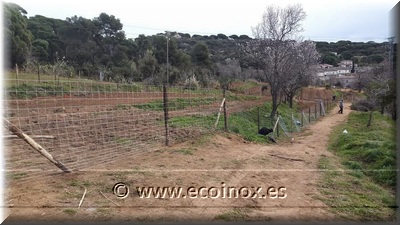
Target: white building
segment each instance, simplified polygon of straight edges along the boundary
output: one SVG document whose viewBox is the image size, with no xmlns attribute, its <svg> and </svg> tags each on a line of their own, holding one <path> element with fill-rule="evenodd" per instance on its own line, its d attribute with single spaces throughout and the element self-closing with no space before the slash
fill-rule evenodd
<svg viewBox="0 0 400 225">
<path fill-rule="evenodd" d="M 342 60 L 339 64 L 338 62 L 338 66 L 341 67 L 350 67 L 351 68 L 353 63 L 352 60 Z"/>
<path fill-rule="evenodd" d="M 336 77 L 352 73 L 350 68 L 336 67 L 332 67 L 330 68 L 323 68 L 317 69 L 317 70 L 316 74 L 318 78 L 322 80 L 326 80 L 332 77 Z"/>
</svg>

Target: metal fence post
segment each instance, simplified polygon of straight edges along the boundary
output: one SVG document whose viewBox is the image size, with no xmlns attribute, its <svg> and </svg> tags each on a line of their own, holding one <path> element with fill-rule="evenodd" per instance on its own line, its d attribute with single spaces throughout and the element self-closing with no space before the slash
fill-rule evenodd
<svg viewBox="0 0 400 225">
<path fill-rule="evenodd" d="M 316 121 L 317 117 L 317 105 L 315 103 L 315 109 L 314 114 L 315 112 L 315 118 L 314 118 Z"/>
<path fill-rule="evenodd" d="M 258 113 L 257 117 L 258 115 L 257 120 L 258 124 L 258 128 L 257 133 L 260 129 L 260 107 L 256 108 L 258 109 Z"/>
<path fill-rule="evenodd" d="M 319 103 L 320 114 L 319 114 L 321 118 L 322 114 L 322 99 Z"/>
<path fill-rule="evenodd" d="M 163 105 L 164 115 L 165 133 L 165 145 L 168 146 L 169 144 L 169 136 L 168 125 L 168 103 L 167 88 L 165 83 L 163 86 Z"/>
<path fill-rule="evenodd" d="M 310 114 L 311 116 L 311 108 L 309 106 L 309 120 L 308 121 L 310 125 L 311 118 Z"/>
</svg>

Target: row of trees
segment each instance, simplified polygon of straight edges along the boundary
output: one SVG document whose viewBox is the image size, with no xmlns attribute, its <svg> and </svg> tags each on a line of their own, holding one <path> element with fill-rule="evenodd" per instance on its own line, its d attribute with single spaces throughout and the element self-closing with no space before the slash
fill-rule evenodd
<svg viewBox="0 0 400 225">
<path fill-rule="evenodd" d="M 166 82 L 167 56 L 168 51 L 168 61 L 170 74 L 168 82 L 174 84 L 185 80 L 195 74 L 205 86 L 211 75 L 216 75 L 220 67 L 216 68 L 216 63 L 211 61 L 211 56 L 207 45 L 199 40 L 188 50 L 178 48 L 177 40 L 168 33 L 150 36 L 140 35 L 136 39 L 127 38 L 123 30 L 123 26 L 120 20 L 111 15 L 102 12 L 98 17 L 91 19 L 75 16 L 62 20 L 50 18 L 38 15 L 29 18 L 25 17 L 27 13 L 22 7 L 13 3 L 4 3 L 6 23 L 6 39 L 10 41 L 9 45 L 9 67 L 22 66 L 27 70 L 37 70 L 54 72 L 56 67 L 62 65 L 65 69 L 66 75 L 77 74 L 88 77 L 99 77 L 99 73 L 103 74 L 106 80 L 118 82 L 144 81 L 153 84 Z M 221 38 L 225 36 L 217 35 Z"/>
<path fill-rule="evenodd" d="M 352 60 L 361 66 L 365 65 L 374 64 L 378 64 L 384 61 L 387 52 L 389 47 L 389 42 L 380 43 L 370 42 L 360 42 L 342 41 L 327 43 L 329 42 L 316 42 L 317 49 L 322 55 L 321 59 L 322 63 L 330 64 L 336 66 L 342 60 Z"/>
<path fill-rule="evenodd" d="M 23 65 L 26 70 L 37 70 L 42 71 L 46 68 L 48 72 L 68 75 L 79 74 L 87 77 L 98 78 L 101 73 L 107 81 L 122 82 L 142 81 L 151 84 L 160 84 L 166 82 L 173 84 L 184 84 L 208 86 L 214 85 L 228 88 L 232 80 L 252 78 L 269 83 L 273 106 L 271 116 L 275 115 L 278 106 L 283 99 L 289 100 L 290 106 L 296 93 L 303 87 L 312 83 L 311 66 L 321 62 L 332 64 L 339 59 L 348 59 L 346 52 L 355 51 L 353 46 L 362 44 L 340 41 L 336 44 L 303 40 L 299 34 L 302 30 L 301 22 L 305 19 L 306 15 L 301 5 L 293 5 L 286 8 L 268 7 L 258 25 L 252 28 L 254 39 L 245 35 L 228 37 L 222 34 L 206 36 L 166 32 L 151 36 L 139 35 L 136 39 L 127 38 L 120 20 L 111 15 L 103 13 L 92 19 L 74 16 L 63 20 L 49 18 L 39 15 L 27 18 L 27 12 L 21 7 L 12 3 L 5 3 L 6 38 L 9 42 L 10 66 Z M 384 60 L 373 54 L 366 57 L 376 63 Z M 378 50 L 382 47 L 377 43 L 366 43 Z M 351 59 L 357 63 L 363 61 L 352 55 Z M 329 55 L 336 49 L 340 56 Z M 318 52 L 318 47 L 324 51 L 321 56 Z M 181 35 L 181 39 L 173 38 L 177 34 Z"/>
<path fill-rule="evenodd" d="M 397 116 L 396 111 L 396 83 L 393 65 L 390 64 L 388 60 L 386 60 L 378 65 L 373 66 L 371 70 L 360 74 L 359 81 L 360 91 L 361 89 L 365 90 L 366 99 L 361 100 L 353 105 L 352 108 L 356 110 L 365 111 L 370 111 L 370 118 L 367 126 L 370 126 L 372 118 L 372 111 L 378 111 L 382 114 L 386 113 L 386 112 L 390 114 L 393 120 L 396 120 Z"/>
</svg>

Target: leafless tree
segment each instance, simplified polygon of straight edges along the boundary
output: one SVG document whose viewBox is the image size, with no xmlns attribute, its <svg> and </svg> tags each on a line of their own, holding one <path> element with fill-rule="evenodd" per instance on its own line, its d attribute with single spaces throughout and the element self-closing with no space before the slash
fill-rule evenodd
<svg viewBox="0 0 400 225">
<path fill-rule="evenodd" d="M 306 14 L 300 4 L 296 4 L 294 5 L 290 5 L 285 8 L 282 8 L 274 6 L 268 6 L 266 10 L 263 15 L 262 20 L 257 26 L 252 28 L 253 36 L 257 39 L 268 39 L 282 41 L 298 38 L 297 34 L 303 31 L 301 24 L 301 22 L 306 18 Z"/>
<path fill-rule="evenodd" d="M 296 46 L 303 46 L 297 42 L 302 38 L 298 34 L 302 30 L 301 22 L 305 19 L 306 15 L 301 5 L 297 4 L 295 5 L 290 5 L 283 9 L 278 7 L 269 6 L 264 13 L 261 21 L 257 26 L 252 28 L 253 35 L 256 39 L 241 46 L 245 57 L 249 61 L 248 65 L 252 66 L 256 69 L 261 70 L 265 79 L 270 85 L 270 91 L 272 98 L 272 106 L 271 117 L 274 117 L 280 102 L 279 96 L 281 95 L 283 88 L 287 86 L 287 81 L 296 82 L 295 76 L 288 76 L 298 73 L 293 73 L 298 65 L 296 60 L 292 59 L 302 58 L 304 53 L 299 54 L 297 50 Z"/>
<path fill-rule="evenodd" d="M 374 67 L 371 71 L 364 79 L 368 80 L 368 84 L 365 93 L 369 102 L 371 106 L 370 111 L 370 115 L 369 120 L 367 126 L 371 126 L 372 115 L 373 110 L 379 110 L 383 115 L 385 109 L 388 105 L 392 105 L 396 100 L 396 87 L 395 82 L 390 72 L 389 68 L 389 64 L 386 60 L 379 65 Z M 396 116 L 395 113 L 395 108 L 391 113 L 394 120 Z"/>
<path fill-rule="evenodd" d="M 282 89 L 283 93 L 285 97 L 289 102 L 290 109 L 293 105 L 293 99 L 297 92 L 303 87 L 310 85 L 312 82 L 313 77 L 312 74 L 312 66 L 317 64 L 320 58 L 320 54 L 317 52 L 315 43 L 311 41 L 300 41 L 298 42 L 292 42 L 292 45 L 287 46 L 290 48 L 291 53 L 289 56 L 289 62 L 291 62 L 286 65 L 288 66 L 284 72 L 283 76 L 285 79 L 285 83 Z"/>
<path fill-rule="evenodd" d="M 217 73 L 217 77 L 220 84 L 223 88 L 228 89 L 230 83 L 239 78 L 241 73 L 241 68 L 238 60 L 234 59 L 227 58 L 224 62 L 216 64 Z"/>
</svg>

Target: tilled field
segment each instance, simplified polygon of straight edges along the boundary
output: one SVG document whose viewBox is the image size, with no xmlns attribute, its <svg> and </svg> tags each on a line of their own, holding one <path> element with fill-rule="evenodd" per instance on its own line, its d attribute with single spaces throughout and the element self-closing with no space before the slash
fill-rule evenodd
<svg viewBox="0 0 400 225">
<path fill-rule="evenodd" d="M 162 109 L 150 110 L 136 108 L 132 105 L 153 102 L 157 100 L 162 100 L 162 93 L 114 93 L 101 96 L 89 95 L 85 97 L 68 96 L 58 97 L 41 97 L 28 100 L 7 100 L 6 105 L 6 118 L 35 140 L 51 154 L 73 171 L 83 170 L 95 166 L 110 163 L 123 158 L 157 150 L 165 144 L 164 113 Z M 19 181 L 38 179 L 45 173 L 49 171 L 59 172 L 58 168 L 53 165 L 21 139 L 11 137 L 6 140 L 5 153 L 7 170 L 10 172 L 9 177 L 17 176 Z M 183 109 L 169 111 L 169 118 L 180 116 L 205 116 L 214 115 L 219 112 L 220 102 L 219 96 L 207 95 L 197 95 L 181 93 L 168 93 L 169 100 L 179 98 L 184 99 L 205 98 L 214 97 L 216 100 L 210 104 L 190 106 L 189 105 Z M 205 127 L 194 124 L 188 127 L 170 127 L 168 133 L 170 145 L 188 140 L 195 139 L 204 134 L 212 131 L 212 127 Z M 264 97 L 253 101 L 233 101 L 227 102 L 227 114 L 243 111 L 255 106 L 262 105 L 268 98 Z M 12 135 L 9 131 L 5 130 L 5 135 Z"/>
</svg>

